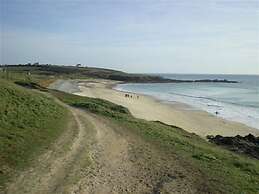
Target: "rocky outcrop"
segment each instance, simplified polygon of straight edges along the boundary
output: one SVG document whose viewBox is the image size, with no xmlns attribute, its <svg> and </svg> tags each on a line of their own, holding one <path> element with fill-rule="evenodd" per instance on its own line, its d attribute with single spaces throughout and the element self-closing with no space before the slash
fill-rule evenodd
<svg viewBox="0 0 259 194">
<path fill-rule="evenodd" d="M 220 135 L 212 136 L 207 136 L 207 137 L 209 140 L 211 142 L 224 147 L 230 150 L 238 153 L 242 153 L 254 158 L 259 159 L 259 137 L 255 137 L 254 135 L 250 134 L 248 135 L 243 137 L 239 135 L 238 135 L 234 137 L 224 137 Z"/>
</svg>

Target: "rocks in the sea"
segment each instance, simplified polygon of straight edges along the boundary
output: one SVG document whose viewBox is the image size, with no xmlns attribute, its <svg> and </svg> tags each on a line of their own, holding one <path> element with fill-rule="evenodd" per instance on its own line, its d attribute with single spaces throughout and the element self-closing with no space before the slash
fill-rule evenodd
<svg viewBox="0 0 259 194">
<path fill-rule="evenodd" d="M 220 135 L 212 136 L 207 136 L 210 142 L 214 143 L 218 145 L 223 146 L 228 149 L 235 152 L 240 153 L 242 153 L 250 156 L 254 158 L 259 159 L 259 137 L 255 137 L 254 135 L 250 134 L 248 135 L 243 137 L 239 135 L 238 135 L 234 137 L 224 137 Z"/>
<path fill-rule="evenodd" d="M 195 82 L 199 83 L 201 82 L 208 83 L 239 83 L 238 81 L 223 79 L 207 79 L 191 80 L 183 80 L 171 79 L 167 79 L 161 78 L 166 82 L 181 83 L 188 83 L 192 82 L 190 83 L 194 82 L 197 83 Z"/>
<path fill-rule="evenodd" d="M 238 81 L 229 80 L 225 79 L 203 79 L 201 80 L 194 80 L 194 82 L 207 82 L 222 83 L 238 83 Z"/>
</svg>

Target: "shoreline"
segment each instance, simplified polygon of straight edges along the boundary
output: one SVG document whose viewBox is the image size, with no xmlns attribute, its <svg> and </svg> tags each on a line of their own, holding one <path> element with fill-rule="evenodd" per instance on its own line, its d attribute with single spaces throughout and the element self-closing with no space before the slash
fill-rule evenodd
<svg viewBox="0 0 259 194">
<path fill-rule="evenodd" d="M 129 109 L 129 110 L 134 117 L 151 121 L 160 121 L 166 124 L 178 126 L 191 133 L 194 133 L 204 138 L 208 135 L 219 135 L 226 136 L 247 135 L 250 133 L 256 136 L 259 136 L 259 129 L 253 128 L 241 123 L 224 119 L 202 110 L 198 110 L 185 103 L 174 101 L 174 104 L 148 95 L 121 91 L 115 89 L 116 85 L 121 84 L 126 82 L 97 79 L 90 79 L 88 80 L 78 80 L 73 84 L 76 84 L 80 91 L 76 92 L 73 92 L 73 94 L 84 96 L 104 99 L 123 106 Z M 125 98 L 126 93 L 134 95 L 132 98 Z"/>
<path fill-rule="evenodd" d="M 234 103 L 229 105 L 224 102 L 219 101 L 219 104 L 213 104 L 213 101 L 216 102 L 218 103 L 218 101 L 212 98 L 201 97 L 197 96 L 187 95 L 175 93 L 171 93 L 176 95 L 172 98 L 165 97 L 163 96 L 163 92 L 153 94 L 144 91 L 142 94 L 141 91 L 140 91 L 132 89 L 127 90 L 127 88 L 128 87 L 123 87 L 124 84 L 127 86 L 127 85 L 131 85 L 131 83 L 121 83 L 120 83 L 115 86 L 112 89 L 122 92 L 137 94 L 142 95 L 153 98 L 157 100 L 162 103 L 170 105 L 180 104 L 184 105 L 190 109 L 193 110 L 203 111 L 218 118 L 219 118 L 223 119 L 227 121 L 240 123 L 246 125 L 247 127 L 259 130 L 259 126 L 256 120 L 249 120 L 250 115 L 249 117 L 248 115 L 247 121 L 244 115 L 243 118 L 241 112 L 239 109 L 240 114 L 237 114 L 238 110 L 232 114 L 231 109 L 234 107 L 230 107 L 228 106 L 237 105 Z M 205 99 L 214 100 L 209 102 L 203 103 L 197 100 L 192 100 L 192 101 L 184 99 L 179 98 L 179 96 L 188 97 L 200 99 Z M 253 109 L 255 107 L 244 107 L 249 109 Z M 250 118 L 257 118 L 254 116 Z M 249 114 L 248 112 L 247 114 L 243 114 L 245 115 Z M 249 110 L 252 111 L 256 111 L 254 110 Z"/>
</svg>

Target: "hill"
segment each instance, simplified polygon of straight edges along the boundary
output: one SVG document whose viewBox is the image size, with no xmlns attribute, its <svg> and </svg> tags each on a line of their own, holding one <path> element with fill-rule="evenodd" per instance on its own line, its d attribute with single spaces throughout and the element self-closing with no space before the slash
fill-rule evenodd
<svg viewBox="0 0 259 194">
<path fill-rule="evenodd" d="M 11 175 L 15 174 L 17 170 L 21 169 L 28 165 L 32 159 L 38 153 L 48 148 L 49 144 L 55 140 L 62 132 L 67 124 L 66 120 L 68 113 L 65 108 L 55 103 L 53 99 L 34 91 L 20 87 L 10 82 L 0 79 L 0 188 L 9 179 Z"/>
<path fill-rule="evenodd" d="M 137 74 L 125 73 L 125 72 L 108 69 L 91 67 L 64 66 L 56 65 L 9 65 L 1 67 L 11 73 L 28 73 L 40 76 L 58 77 L 79 79 L 94 78 L 107 79 L 125 82 L 138 83 L 172 83 L 195 82 L 212 82 L 233 83 L 237 83 L 236 81 L 223 79 L 223 80 L 219 79 L 215 79 L 211 80 L 210 79 L 198 80 L 184 80 L 170 79 L 164 78 L 160 76 L 144 74 Z"/>
<path fill-rule="evenodd" d="M 138 188 L 154 193 L 169 191 L 201 193 L 256 193 L 259 189 L 259 165 L 258 160 L 231 152 L 206 141 L 198 136 L 187 132 L 181 128 L 154 121 L 147 121 L 134 118 L 126 108 L 105 100 L 78 96 L 44 88 L 36 83 L 32 83 L 28 81 L 18 82 L 23 88 L 8 81 L 0 79 L 0 173 L 0 185 L 3 186 L 10 177 L 17 176 L 23 171 L 28 172 L 21 175 L 21 182 L 14 182 L 11 187 L 16 191 L 11 193 L 22 193 L 26 191 L 30 193 L 36 193 L 44 188 L 45 193 L 65 193 L 66 189 L 83 188 L 87 190 L 96 189 L 103 186 L 112 185 L 111 191 L 123 192 L 127 190 L 134 193 Z M 68 124 L 68 116 L 76 118 L 79 132 L 76 137 L 70 136 L 71 131 L 66 130 L 68 139 L 72 141 L 72 146 L 68 148 L 66 141 L 58 145 L 60 150 L 56 150 L 50 145 L 58 139 L 62 139 L 62 135 Z M 36 160 L 36 167 L 31 167 L 31 162 L 47 150 L 51 151 L 46 160 Z M 56 157 L 61 153 L 65 155 L 65 160 Z M 43 173 L 38 174 L 37 168 L 43 167 Z M 66 106 L 59 105 L 58 100 L 64 102 Z M 68 111 L 73 111 L 73 116 L 69 115 Z M 70 129 L 77 130 L 76 126 Z M 44 93 L 38 91 L 40 88 Z M 83 181 L 86 184 L 80 185 Z M 47 181 L 43 181 L 45 176 Z"/>
<path fill-rule="evenodd" d="M 78 96 L 56 91 L 50 91 L 55 97 L 72 106 L 81 108 L 109 119 L 109 121 L 120 126 L 122 130 L 130 131 L 156 147 L 160 153 L 166 153 L 168 158 L 177 157 L 181 164 L 191 171 L 195 169 L 199 171 L 201 174 L 197 173 L 193 178 L 191 174 L 189 176 L 197 181 L 198 193 L 238 193 L 241 191 L 245 193 L 256 193 L 259 189 L 258 180 L 259 182 L 259 164 L 258 160 L 242 155 L 236 154 L 221 148 L 208 142 L 196 135 L 186 132 L 185 130 L 175 126 L 169 125 L 156 121 L 147 121 L 135 118 L 123 107 L 104 100 Z M 155 169 L 157 165 L 151 162 L 149 167 Z M 140 152 L 139 157 L 144 157 L 147 153 Z M 166 165 L 165 160 L 163 164 L 159 165 Z"/>
<path fill-rule="evenodd" d="M 49 76 L 49 77 L 53 76 L 58 77 L 58 76 L 68 78 L 93 78 L 108 79 L 120 81 L 133 82 L 167 82 L 171 81 L 158 76 L 153 76 L 141 74 L 131 74 L 120 71 L 113 70 L 109 69 L 90 67 L 83 67 L 69 66 L 47 65 L 9 65 L 4 67 L 5 69 L 11 73 L 25 73 L 30 72 L 30 74 L 35 74 L 41 76 Z"/>
</svg>

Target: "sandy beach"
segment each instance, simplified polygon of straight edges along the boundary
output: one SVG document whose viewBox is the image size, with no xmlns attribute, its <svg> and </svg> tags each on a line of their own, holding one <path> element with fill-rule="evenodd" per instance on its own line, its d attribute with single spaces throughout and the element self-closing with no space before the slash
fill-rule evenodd
<svg viewBox="0 0 259 194">
<path fill-rule="evenodd" d="M 181 103 L 170 103 L 162 102 L 152 97 L 139 94 L 128 93 L 133 97 L 125 98 L 125 92 L 118 91 L 112 88 L 121 82 L 106 80 L 98 80 L 92 79 L 83 81 L 81 80 L 76 82 L 74 81 L 71 83 L 77 84 L 80 91 L 72 92 L 77 95 L 78 95 L 105 99 L 117 104 L 127 107 L 130 111 L 135 117 L 151 121 L 160 121 L 170 125 L 174 125 L 182 128 L 192 133 L 194 133 L 202 137 L 206 137 L 208 135 L 221 135 L 225 136 L 246 135 L 250 133 L 254 135 L 259 136 L 259 130 L 247 126 L 241 123 L 229 121 L 223 119 L 216 116 L 200 110 L 194 109 L 188 105 Z M 71 85 L 66 83 L 72 81 L 64 81 L 62 85 Z M 58 86 L 62 83 L 58 83 L 54 88 Z M 65 88 L 62 89 L 66 90 Z"/>
</svg>

